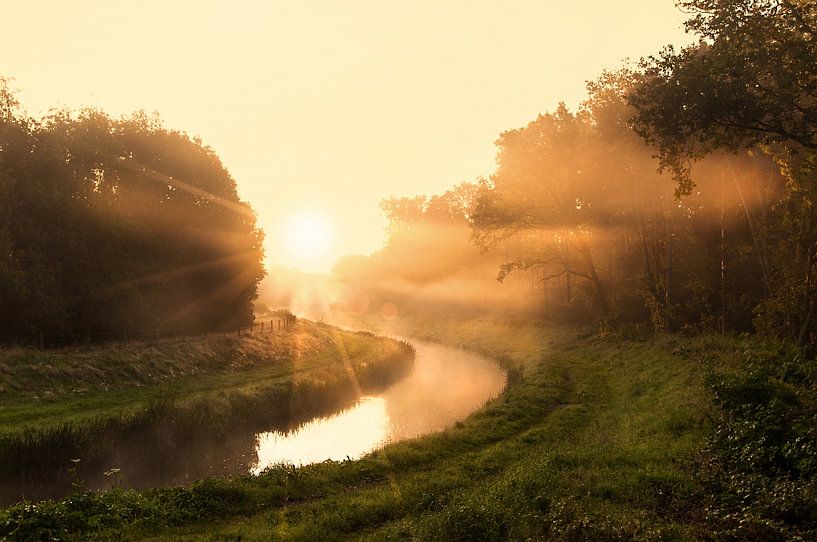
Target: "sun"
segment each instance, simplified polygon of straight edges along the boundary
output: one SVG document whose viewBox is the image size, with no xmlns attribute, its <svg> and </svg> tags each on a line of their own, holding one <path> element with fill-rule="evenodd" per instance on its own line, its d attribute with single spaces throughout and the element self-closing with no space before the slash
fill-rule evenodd
<svg viewBox="0 0 817 542">
<path fill-rule="evenodd" d="M 300 211 L 289 218 L 286 228 L 286 244 L 291 257 L 296 265 L 312 265 L 326 258 L 332 239 L 332 228 L 327 218 L 322 214 L 312 211 Z"/>
</svg>

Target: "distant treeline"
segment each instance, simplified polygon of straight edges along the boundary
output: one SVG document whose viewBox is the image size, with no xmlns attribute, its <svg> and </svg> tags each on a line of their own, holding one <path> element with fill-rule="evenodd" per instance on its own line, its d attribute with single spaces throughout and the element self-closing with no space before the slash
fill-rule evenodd
<svg viewBox="0 0 817 542">
<path fill-rule="evenodd" d="M 372 257 L 346 258 L 335 267 L 342 280 L 385 285 L 412 283 L 427 289 L 431 283 L 443 284 L 453 298 L 462 297 L 448 277 L 470 277 L 470 297 L 478 303 L 493 289 L 484 271 L 486 261 L 495 264 L 492 276 L 504 280 L 527 276 L 526 307 L 535 314 L 562 321 L 631 323 L 660 330 L 758 331 L 812 346 L 817 339 L 817 3 L 805 2 L 692 0 L 678 3 L 692 16 L 686 26 L 702 40 L 680 52 L 669 48 L 633 67 L 606 73 L 588 85 L 588 98 L 575 113 L 562 105 L 525 126 L 502 134 L 498 141 L 497 170 L 489 178 L 461 186 L 441 196 L 391 199 L 383 203 L 391 233 L 387 246 Z M 446 236 L 446 231 L 470 229 L 471 244 L 483 250 L 468 249 L 467 235 Z M 519 280 L 511 290 L 518 305 Z M 482 276 L 481 288 L 473 279 Z"/>
<path fill-rule="evenodd" d="M 160 331 L 193 332 L 235 327 L 250 322 L 257 284 L 262 277 L 262 233 L 257 227 L 253 210 L 239 199 L 235 183 L 212 149 L 183 133 L 166 129 L 157 118 L 140 113 L 117 120 L 98 110 L 57 111 L 37 120 L 23 113 L 6 80 L 0 79 L 0 339 L 19 341 L 67 342 L 72 340 L 147 335 Z"/>
</svg>

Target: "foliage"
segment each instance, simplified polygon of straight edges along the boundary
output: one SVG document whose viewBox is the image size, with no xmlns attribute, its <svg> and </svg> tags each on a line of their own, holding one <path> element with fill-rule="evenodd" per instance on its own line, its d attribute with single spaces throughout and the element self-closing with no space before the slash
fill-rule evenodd
<svg viewBox="0 0 817 542">
<path fill-rule="evenodd" d="M 639 77 L 627 69 L 606 73 L 587 86 L 591 95 L 576 114 L 561 106 L 554 112 L 541 115 L 527 126 L 504 133 L 498 142 L 498 169 L 480 191 L 471 217 L 475 240 L 485 249 L 509 254 L 499 271 L 500 281 L 515 273 L 528 273 L 540 288 L 544 313 L 572 322 L 648 323 L 657 330 L 701 329 L 751 329 L 753 310 L 763 299 L 763 292 L 755 289 L 761 270 L 755 263 L 757 208 L 766 211 L 779 197 L 783 181 L 769 158 L 745 153 L 737 157 L 715 156 L 698 165 L 699 190 L 681 201 L 674 200 L 669 181 L 656 173 L 653 152 L 627 125 L 634 112 L 626 100 Z"/>
<path fill-rule="evenodd" d="M 815 6 L 814 2 L 757 0 L 691 0 L 678 3 L 691 17 L 686 27 L 702 41 L 678 52 L 670 48 L 636 66 L 603 73 L 588 85 L 588 97 L 576 112 L 562 105 L 522 127 L 502 133 L 497 142 L 497 170 L 468 189 L 468 206 L 454 206 L 460 221 L 467 219 L 482 258 L 469 253 L 461 231 L 440 227 L 442 214 L 430 212 L 435 201 L 450 201 L 461 189 L 440 196 L 391 199 L 382 204 L 390 224 L 388 244 L 372 258 L 349 258 L 335 268 L 341 280 L 356 286 L 345 303 L 376 314 L 381 299 L 392 303 L 405 298 L 409 287 L 431 304 L 454 300 L 477 311 L 487 306 L 580 325 L 591 323 L 646 326 L 659 331 L 755 331 L 813 348 L 817 342 L 817 156 L 815 152 L 817 77 L 815 70 Z M 489 284 L 487 275 L 490 267 L 504 289 Z M 408 285 L 385 281 L 392 277 L 412 282 Z"/>
<path fill-rule="evenodd" d="M 809 540 L 814 538 L 817 514 L 815 507 L 815 453 L 817 442 L 814 426 L 817 409 L 817 362 L 790 343 L 742 335 L 731 337 L 706 337 L 683 341 L 675 348 L 678 354 L 705 367 L 708 373 L 706 384 L 713 401 L 712 426 L 707 445 L 701 452 L 696 471 L 706 487 L 707 499 L 704 518 L 709 537 L 721 540 Z"/>
<path fill-rule="evenodd" d="M 634 125 L 646 139 L 657 146 L 663 166 L 671 169 L 678 179 L 680 193 L 690 193 L 692 185 L 686 160 L 698 158 L 714 150 L 780 143 L 792 146 L 792 150 L 810 152 L 817 149 L 817 69 L 813 60 L 817 57 L 817 6 L 809 0 L 685 0 L 678 4 L 693 15 L 686 25 L 688 30 L 697 34 L 701 42 L 677 52 L 669 46 L 658 56 L 644 61 L 641 85 L 631 96 L 631 102 L 638 110 Z"/>
<path fill-rule="evenodd" d="M 716 366 L 709 383 L 713 392 L 716 406 L 713 431 L 709 445 L 709 483 L 716 498 L 707 514 L 716 529 L 728 537 L 755 537 L 768 540 L 812 539 L 817 533 L 817 374 L 817 363 L 812 359 L 805 359 L 793 348 L 767 347 L 754 343 L 745 345 L 735 366 Z"/>
<path fill-rule="evenodd" d="M 642 62 L 639 80 L 628 100 L 637 112 L 632 122 L 636 130 L 658 150 L 661 167 L 671 170 L 678 184 L 677 194 L 691 194 L 695 185 L 691 163 L 714 152 L 749 148 L 775 157 L 787 184 L 777 203 L 760 210 L 768 219 L 752 225 L 752 209 L 746 208 L 758 261 L 763 273 L 766 296 L 755 306 L 756 326 L 762 331 L 812 346 L 817 338 L 817 276 L 814 196 L 817 188 L 814 165 L 817 158 L 817 70 L 813 59 L 817 58 L 817 4 L 806 0 L 687 0 L 679 3 L 692 15 L 686 28 L 699 36 L 700 42 L 677 52 L 671 48 Z"/>
<path fill-rule="evenodd" d="M 74 113 L 58 109 L 41 120 L 27 118 L 19 109 L 5 79 L 0 82 L 0 304 L 0 325 L 6 340 L 33 340 L 41 335 L 50 343 L 152 334 L 158 330 L 197 331 L 231 328 L 251 322 L 257 282 L 262 278 L 262 236 L 250 207 L 239 200 L 235 183 L 212 149 L 180 132 L 169 130 L 157 119 L 141 112 L 117 120 L 98 110 L 87 109 Z"/>
</svg>

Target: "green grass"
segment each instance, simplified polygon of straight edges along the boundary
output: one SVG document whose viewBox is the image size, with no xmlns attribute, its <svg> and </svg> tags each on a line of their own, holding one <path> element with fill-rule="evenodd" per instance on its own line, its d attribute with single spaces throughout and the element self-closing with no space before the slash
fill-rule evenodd
<svg viewBox="0 0 817 542">
<path fill-rule="evenodd" d="M 320 376 L 320 369 L 336 370 L 345 352 L 358 365 L 378 360 L 390 352 L 369 335 L 338 331 L 325 326 L 302 321 L 293 330 L 263 335 L 217 336 L 184 342 L 164 342 L 159 345 L 145 344 L 94 347 L 88 350 L 68 349 L 53 352 L 17 349 L 0 351 L 0 364 L 14 383 L 15 393 L 0 398 L 0 435 L 18 432 L 24 428 L 37 429 L 68 423 L 82 423 L 142 410 L 157 399 L 192 400 L 231 391 L 252 391 L 261 386 Z M 82 370 L 89 370 L 94 376 L 83 376 Z M 107 385 L 90 385 L 100 380 Z M 86 384 L 78 393 L 76 385 Z"/>
<path fill-rule="evenodd" d="M 362 391 L 373 392 L 401 377 L 410 366 L 413 353 L 408 346 L 364 333 L 343 332 L 320 324 L 301 322 L 286 334 L 238 338 L 215 338 L 214 352 L 227 345 L 234 358 L 218 364 L 223 372 L 214 372 L 209 355 L 180 362 L 195 374 L 179 375 L 162 383 L 130 389 L 97 390 L 78 397 L 71 395 L 55 396 L 46 401 L 26 399 L 24 395 L 4 401 L 0 413 L 0 471 L 2 499 L 8 499 L 18 491 L 41 496 L 69 491 L 74 477 L 99 479 L 101 462 L 117 460 L 135 439 L 152 444 L 147 451 L 170 466 L 175 457 L 189 457 L 234 442 L 250 442 L 254 433 L 272 427 L 292 427 L 317 415 L 324 415 L 354 401 Z M 128 465 L 116 465 L 128 474 L 127 483 L 138 483 L 144 469 L 150 468 L 150 457 Z M 281 342 L 292 343 L 291 356 L 283 358 L 277 354 Z M 206 345 L 198 345 L 197 351 L 207 353 Z M 60 363 L 70 367 L 72 360 L 65 359 Z M 110 353 L 99 349 L 100 357 Z"/>
<path fill-rule="evenodd" d="M 372 456 L 389 475 L 388 483 L 355 488 L 311 502 L 243 519 L 213 535 L 211 526 L 184 534 L 203 539 L 262 539 L 271 534 L 286 539 L 305 540 L 328 536 L 382 539 L 405 537 L 429 540 L 520 540 L 546 536 L 556 539 L 654 538 L 669 537 L 694 538 L 696 496 L 702 489 L 685 470 L 704 441 L 706 401 L 700 379 L 691 375 L 689 363 L 653 346 L 623 343 L 611 339 L 584 341 L 575 347 L 559 340 L 552 343 L 540 364 L 526 365 L 526 377 L 503 396 L 457 428 L 437 436 L 392 446 Z M 509 352 L 508 345 L 500 339 L 497 351 Z"/>
<path fill-rule="evenodd" d="M 619 336 L 577 338 L 575 333 L 549 330 L 530 324 L 483 319 L 452 323 L 438 321 L 426 327 L 414 323 L 414 333 L 461 343 L 498 359 L 515 373 L 507 392 L 455 427 L 435 435 L 390 445 L 357 462 L 327 462 L 296 469 L 281 466 L 256 477 L 203 482 L 186 489 L 110 493 L 26 508 L 13 508 L 0 515 L 0 531 L 22 537 L 45 525 L 63 539 L 151 538 L 158 540 L 312 540 L 319 539 L 526 540 L 696 539 L 701 535 L 701 512 L 706 493 L 694 470 L 709 429 L 710 398 L 704 383 L 706 369 L 690 356 L 678 355 L 673 340 L 629 341 Z"/>
</svg>

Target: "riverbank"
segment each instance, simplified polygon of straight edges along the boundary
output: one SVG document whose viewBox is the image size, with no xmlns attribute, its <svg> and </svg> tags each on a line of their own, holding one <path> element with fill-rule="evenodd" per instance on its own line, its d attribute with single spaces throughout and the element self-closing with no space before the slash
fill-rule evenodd
<svg viewBox="0 0 817 542">
<path fill-rule="evenodd" d="M 275 468 L 258 477 L 199 483 L 190 489 L 110 493 L 86 498 L 96 517 L 92 525 L 107 525 L 127 539 L 151 535 L 211 538 L 214 531 L 226 538 L 266 539 L 276 536 L 287 539 L 345 538 L 360 535 L 455 539 L 522 538 L 558 521 L 567 524 L 587 510 L 613 515 L 627 522 L 649 518 L 654 525 L 676 527 L 655 509 L 656 495 L 681 485 L 675 495 L 693 494 L 696 486 L 684 477 L 683 466 L 703 442 L 704 430 L 700 418 L 706 398 L 692 363 L 677 358 L 659 346 L 590 338 L 579 342 L 559 331 L 487 321 L 474 321 L 463 327 L 474 347 L 517 368 L 520 376 L 499 399 L 448 431 L 420 439 L 390 445 L 360 461 L 318 464 L 298 469 Z M 102 538 L 114 532 L 91 527 L 77 512 L 78 503 L 62 502 L 38 506 L 37 513 L 49 518 L 67 515 L 78 519 L 66 529 L 80 539 L 99 531 Z M 7 510 L 4 522 L 8 529 L 34 518 L 28 510 Z"/>
<path fill-rule="evenodd" d="M 7 373 L 27 375 L 13 382 L 16 393 L 7 395 L 0 403 L 0 496 L 7 503 L 19 496 L 38 498 L 64 495 L 74 486 L 96 490 L 114 485 L 141 488 L 189 483 L 202 476 L 220 476 L 250 472 L 252 467 L 255 432 L 273 428 L 291 428 L 316 415 L 332 412 L 356 400 L 362 392 L 380 390 L 410 370 L 413 353 L 406 345 L 369 334 L 346 332 L 321 324 L 301 320 L 291 328 L 268 334 L 200 338 L 195 341 L 107 346 L 46 352 L 18 350 L 0 352 L 0 365 Z"/>
<path fill-rule="evenodd" d="M 30 348 L 14 347 L 0 349 L 0 401 L 7 402 L 29 399 L 50 402 L 68 397 L 157 385 L 191 376 L 239 371 L 265 364 L 283 362 L 296 357 L 304 357 L 327 347 L 333 341 L 326 330 L 307 322 L 295 322 L 293 328 L 264 333 L 220 334 L 171 339 L 78 345 L 43 350 Z"/>
<path fill-rule="evenodd" d="M 51 533 L 63 539 L 96 539 L 217 540 L 413 539 L 432 540 L 698 540 L 702 539 L 763 540 L 808 539 L 813 520 L 813 461 L 809 464 L 809 422 L 813 416 L 814 363 L 789 358 L 791 351 L 745 337 L 688 339 L 672 336 L 583 333 L 542 328 L 530 322 L 479 318 L 463 321 L 437 321 L 426 327 L 415 325 L 415 332 L 466 344 L 516 369 L 517 376 L 503 395 L 461 423 L 442 433 L 390 445 L 359 461 L 329 462 L 296 469 L 280 465 L 257 476 L 200 482 L 187 489 L 112 492 L 5 510 L 0 516 L 0 532 L 19 537 L 28 533 Z M 791 431 L 779 423 L 764 425 L 772 415 L 791 424 Z M 787 468 L 781 457 L 788 453 L 793 463 Z"/>
</svg>

